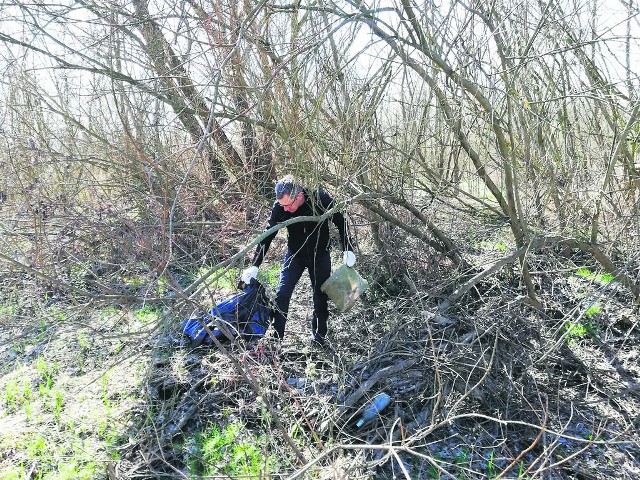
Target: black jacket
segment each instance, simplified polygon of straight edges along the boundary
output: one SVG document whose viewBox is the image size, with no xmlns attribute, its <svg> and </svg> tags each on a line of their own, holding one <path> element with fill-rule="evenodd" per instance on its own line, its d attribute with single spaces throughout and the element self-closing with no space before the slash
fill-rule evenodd
<svg viewBox="0 0 640 480">
<path fill-rule="evenodd" d="M 354 250 L 348 234 L 345 220 L 342 213 L 336 212 L 321 222 L 300 222 L 287 225 L 288 239 L 288 248 L 292 255 L 300 255 L 310 259 L 318 252 L 326 252 L 329 248 L 329 230 L 328 221 L 330 220 L 334 223 L 338 230 L 343 250 Z M 287 212 L 278 202 L 274 203 L 265 231 L 276 225 L 292 218 L 303 216 L 318 216 L 323 214 L 334 206 L 334 201 L 324 190 L 319 189 L 309 193 L 303 189 L 304 201 L 295 212 Z M 252 264 L 259 267 L 273 239 L 277 233 L 276 231 L 261 241 L 256 248 Z"/>
</svg>

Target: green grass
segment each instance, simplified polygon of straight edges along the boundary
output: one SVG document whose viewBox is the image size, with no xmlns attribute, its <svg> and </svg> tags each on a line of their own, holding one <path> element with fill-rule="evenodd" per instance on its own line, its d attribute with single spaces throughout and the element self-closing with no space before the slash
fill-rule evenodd
<svg viewBox="0 0 640 480">
<path fill-rule="evenodd" d="M 280 276 L 281 268 L 281 264 L 275 264 L 269 267 L 263 266 L 259 271 L 258 280 L 265 285 L 269 285 L 270 287 L 275 288 L 278 286 Z"/>
<path fill-rule="evenodd" d="M 53 385 L 55 377 L 59 369 L 58 364 L 55 362 L 51 363 L 42 355 L 37 358 L 35 366 L 40 378 L 38 384 L 39 387 L 43 386 L 49 390 Z"/>
<path fill-rule="evenodd" d="M 591 322 L 567 322 L 562 329 L 562 333 L 567 335 L 566 339 L 567 345 L 572 345 L 578 339 L 584 339 L 584 338 L 597 336 L 599 332 L 598 328 Z"/>
<path fill-rule="evenodd" d="M 613 275 L 607 273 L 603 274 L 596 274 L 592 272 L 586 267 L 581 267 L 576 271 L 576 275 L 590 280 L 594 280 L 603 283 L 609 283 L 614 279 Z"/>
<path fill-rule="evenodd" d="M 59 369 L 57 362 L 50 362 L 43 356 L 39 356 L 35 363 L 36 370 L 39 376 L 38 381 L 38 391 L 44 403 L 44 409 L 52 413 L 55 420 L 59 422 L 61 417 L 62 409 L 64 402 L 64 396 L 61 390 L 54 388 L 55 378 Z"/>
<path fill-rule="evenodd" d="M 9 379 L 5 385 L 5 401 L 7 413 L 12 414 L 17 412 L 23 406 L 28 420 L 31 420 L 32 416 L 32 408 L 31 401 L 33 397 L 33 393 L 30 382 L 24 380 L 20 382 L 16 379 Z"/>
<path fill-rule="evenodd" d="M 21 480 L 77 480 L 106 478 L 105 464 L 118 458 L 120 447 L 128 441 L 129 410 L 140 395 L 138 372 L 142 375 L 149 368 L 146 360 L 135 360 L 130 367 L 115 361 L 108 370 L 101 367 L 98 361 L 102 356 L 112 358 L 115 341 L 93 348 L 94 338 L 90 329 L 64 330 L 64 335 L 57 336 L 58 323 L 67 322 L 76 314 L 74 307 L 62 302 L 51 305 L 49 301 L 36 305 L 31 327 L 33 331 L 28 340 L 16 339 L 13 345 L 18 358 L 12 365 L 6 365 L 0 378 L 0 443 L 0 479 Z M 129 319 L 130 310 L 117 307 L 96 309 L 86 321 L 96 321 L 101 327 Z M 146 307 L 132 312 L 137 322 L 148 321 L 159 313 L 154 308 Z M 42 337 L 46 342 L 46 349 L 35 357 L 23 356 Z M 90 374 L 86 379 L 84 369 L 77 370 L 77 357 L 93 360 Z M 2 309 L 6 314 L 17 308 L 5 303 Z"/>
<path fill-rule="evenodd" d="M 507 242 L 503 240 L 491 241 L 484 240 L 479 242 L 480 248 L 488 250 L 495 250 L 499 252 L 503 252 L 507 250 L 508 246 Z"/>
<path fill-rule="evenodd" d="M 144 285 L 144 281 L 142 277 L 135 275 L 134 276 L 122 277 L 122 282 L 128 287 L 133 289 L 141 287 Z"/>
<path fill-rule="evenodd" d="M 98 478 L 102 478 L 97 465 L 93 460 L 92 456 L 88 449 L 89 445 L 78 439 L 74 441 L 60 443 L 60 439 L 56 436 L 50 436 L 37 433 L 14 442 L 13 446 L 24 452 L 21 460 L 15 464 L 0 469 L 0 477 L 4 480 L 25 480 L 29 479 L 46 480 L 88 480 Z M 32 469 L 35 464 L 37 469 Z"/>
<path fill-rule="evenodd" d="M 524 475 L 525 470 L 526 472 L 524 461 L 521 461 L 519 465 L 518 478 L 521 479 L 525 478 Z M 525 479 L 529 479 L 528 475 Z"/>
<path fill-rule="evenodd" d="M 0 469 L 0 477 L 6 480 L 27 480 L 30 478 L 27 471 L 24 467 L 20 466 L 10 466 L 4 469 Z"/>
<path fill-rule="evenodd" d="M 82 350 L 88 350 L 90 347 L 90 342 L 86 332 L 82 331 L 78 331 L 76 334 L 76 338 L 79 346 L 80 346 Z"/>
<path fill-rule="evenodd" d="M 49 478 L 54 478 L 57 480 L 91 480 L 96 478 L 96 464 L 92 462 L 82 463 L 72 460 L 58 465 L 56 473 Z"/>
<path fill-rule="evenodd" d="M 136 311 L 135 312 L 135 317 L 141 321 L 141 323 L 146 324 L 152 323 L 157 320 L 159 311 L 156 307 L 146 304 Z"/>
<path fill-rule="evenodd" d="M 468 468 L 471 459 L 471 455 L 469 451 L 462 449 L 455 452 L 455 455 L 453 459 L 455 464 L 459 470 L 456 478 L 459 480 L 463 480 L 467 479 L 467 475 L 464 469 Z"/>
<path fill-rule="evenodd" d="M 27 433 L 17 433 L 4 437 L 0 436 L 0 457 L 9 452 L 15 452 L 14 461 L 10 464 L 0 465 L 0 479 L 78 480 L 104 478 L 104 459 L 118 459 L 118 448 L 125 440 L 121 431 L 122 425 L 109 416 L 108 410 L 99 409 L 83 419 L 71 419 L 63 413 L 67 407 L 65 396 L 69 392 L 63 392 L 54 383 L 53 388 L 47 387 L 46 379 L 40 386 L 40 391 L 34 395 L 26 382 L 21 387 L 19 379 L 6 383 L 5 390 L 15 405 L 23 403 L 30 427 Z M 35 419 L 31 409 L 39 412 Z M 38 468 L 29 474 L 35 464 Z"/>
<path fill-rule="evenodd" d="M 65 312 L 64 312 L 59 309 L 54 305 L 53 305 L 49 308 L 48 315 L 48 316 L 60 322 L 64 322 L 66 318 Z"/>
<path fill-rule="evenodd" d="M 50 394 L 50 400 L 49 407 L 54 416 L 57 421 L 60 421 L 64 399 L 63 393 L 59 390 L 53 390 Z"/>
<path fill-rule="evenodd" d="M 590 318 L 596 316 L 601 313 L 602 309 L 602 307 L 597 303 L 592 304 L 587 310 L 584 315 L 585 317 Z"/>
<path fill-rule="evenodd" d="M 4 305 L 6 304 L 0 304 L 0 316 L 7 318 L 7 319 L 12 318 L 16 315 L 16 307 L 12 304 Z"/>
<path fill-rule="evenodd" d="M 192 474 L 207 476 L 235 476 L 249 478 L 259 478 L 273 470 L 275 463 L 273 457 L 265 455 L 259 445 L 264 443 L 264 439 L 250 434 L 241 422 L 233 422 L 222 428 L 213 426 L 186 442 L 188 454 L 187 461 Z"/>
<path fill-rule="evenodd" d="M 14 412 L 17 408 L 20 402 L 20 389 L 17 380 L 10 380 L 5 386 L 5 400 L 8 412 L 10 413 Z"/>
<path fill-rule="evenodd" d="M 487 474 L 488 478 L 495 478 L 498 474 L 497 466 L 494 462 L 494 452 L 492 451 L 488 460 L 487 461 Z"/>
<path fill-rule="evenodd" d="M 494 248 L 499 251 L 502 252 L 506 251 L 507 247 L 507 245 L 506 243 L 502 241 L 498 241 L 495 245 Z"/>
</svg>

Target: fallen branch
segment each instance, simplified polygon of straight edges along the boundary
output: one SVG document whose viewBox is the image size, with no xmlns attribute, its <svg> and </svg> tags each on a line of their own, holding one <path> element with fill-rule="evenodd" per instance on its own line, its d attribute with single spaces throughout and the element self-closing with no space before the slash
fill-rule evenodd
<svg viewBox="0 0 640 480">
<path fill-rule="evenodd" d="M 473 277 L 468 281 L 457 289 L 446 299 L 438 306 L 438 312 L 441 314 L 450 308 L 452 304 L 465 294 L 485 278 L 494 273 L 504 266 L 512 262 L 526 252 L 532 246 L 528 245 L 517 250 L 510 255 L 497 261 L 487 268 Z"/>
</svg>

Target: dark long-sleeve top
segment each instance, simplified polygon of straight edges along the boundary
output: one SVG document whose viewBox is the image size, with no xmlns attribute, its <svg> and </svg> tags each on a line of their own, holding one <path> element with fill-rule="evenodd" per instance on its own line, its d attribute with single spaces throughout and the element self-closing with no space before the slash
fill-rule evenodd
<svg viewBox="0 0 640 480">
<path fill-rule="evenodd" d="M 336 212 L 321 222 L 300 222 L 287 225 L 288 239 L 288 249 L 292 255 L 300 255 L 311 259 L 317 252 L 326 252 L 329 248 L 329 228 L 328 221 L 331 220 L 337 228 L 343 250 L 353 250 L 353 246 L 347 230 L 344 214 Z M 265 231 L 276 225 L 292 218 L 303 216 L 316 216 L 321 215 L 334 206 L 334 201 L 324 190 L 319 189 L 310 193 L 303 189 L 304 201 L 295 212 L 287 212 L 278 202 L 274 203 Z M 253 266 L 260 266 L 277 231 L 262 240 L 257 246 L 252 262 Z"/>
</svg>

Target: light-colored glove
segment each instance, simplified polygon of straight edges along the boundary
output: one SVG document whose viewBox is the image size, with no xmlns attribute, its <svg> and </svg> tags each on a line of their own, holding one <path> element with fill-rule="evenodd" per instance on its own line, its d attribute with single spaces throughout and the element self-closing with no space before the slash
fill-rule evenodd
<svg viewBox="0 0 640 480">
<path fill-rule="evenodd" d="M 242 272 L 240 280 L 246 284 L 250 284 L 251 280 L 252 279 L 257 278 L 258 273 L 258 269 L 259 270 L 257 266 L 251 266 L 246 269 Z"/>
<path fill-rule="evenodd" d="M 344 251 L 343 256 L 343 263 L 347 265 L 348 267 L 352 267 L 355 265 L 356 261 L 356 257 L 353 251 Z"/>
</svg>

